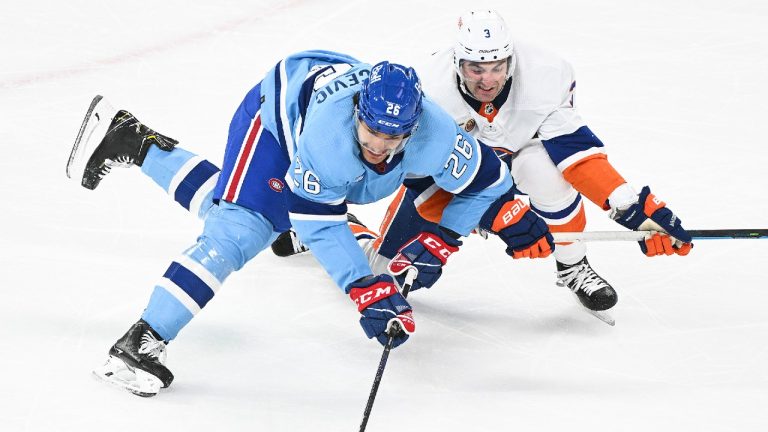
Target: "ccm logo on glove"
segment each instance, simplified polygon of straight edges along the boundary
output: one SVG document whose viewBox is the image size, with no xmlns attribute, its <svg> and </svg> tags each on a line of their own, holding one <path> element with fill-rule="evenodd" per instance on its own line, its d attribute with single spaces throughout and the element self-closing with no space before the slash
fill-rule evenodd
<svg viewBox="0 0 768 432">
<path fill-rule="evenodd" d="M 442 263 L 445 264 L 448 258 L 457 248 L 451 248 L 454 250 L 449 250 L 443 242 L 432 236 L 428 235 L 426 236 L 420 236 L 419 240 L 432 254 L 441 259 Z"/>
<path fill-rule="evenodd" d="M 354 288 L 350 290 L 350 297 L 355 302 L 358 307 L 358 311 L 361 312 L 370 305 L 384 298 L 386 298 L 392 295 L 397 291 L 393 284 L 384 282 L 379 282 L 371 286 L 364 289 L 360 288 Z"/>
</svg>

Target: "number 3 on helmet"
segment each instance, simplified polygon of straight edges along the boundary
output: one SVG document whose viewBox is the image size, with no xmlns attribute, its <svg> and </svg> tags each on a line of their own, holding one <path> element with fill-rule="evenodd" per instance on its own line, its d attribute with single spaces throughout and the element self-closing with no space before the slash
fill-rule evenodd
<svg viewBox="0 0 768 432">
<path fill-rule="evenodd" d="M 460 66 L 462 61 L 481 62 L 492 62 L 508 58 L 507 79 L 512 75 L 516 62 L 511 34 L 507 25 L 504 20 L 495 10 L 481 10 L 479 11 L 468 11 L 461 15 L 458 22 L 458 32 L 454 52 L 454 65 L 457 72 L 461 77 L 461 70 Z"/>
</svg>

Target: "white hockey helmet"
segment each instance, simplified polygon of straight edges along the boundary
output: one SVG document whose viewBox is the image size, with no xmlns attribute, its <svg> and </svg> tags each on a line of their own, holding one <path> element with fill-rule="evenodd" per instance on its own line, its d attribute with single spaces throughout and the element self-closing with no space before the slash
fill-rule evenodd
<svg viewBox="0 0 768 432">
<path fill-rule="evenodd" d="M 512 75 L 516 62 L 513 47 L 512 37 L 508 27 L 503 18 L 494 10 L 479 10 L 477 11 L 468 11 L 462 14 L 458 21 L 458 32 L 454 52 L 454 64 L 459 77 L 463 80 L 460 66 L 462 61 L 485 62 L 491 62 L 508 58 L 507 79 Z"/>
</svg>

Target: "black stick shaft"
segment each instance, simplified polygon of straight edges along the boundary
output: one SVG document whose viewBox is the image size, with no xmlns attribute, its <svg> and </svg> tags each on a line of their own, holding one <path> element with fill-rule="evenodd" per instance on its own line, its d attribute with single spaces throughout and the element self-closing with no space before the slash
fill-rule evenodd
<svg viewBox="0 0 768 432">
<path fill-rule="evenodd" d="M 695 239 L 706 239 L 729 238 L 736 239 L 763 238 L 768 237 L 768 229 L 715 229 L 711 230 L 688 230 L 688 233 Z"/>
<path fill-rule="evenodd" d="M 378 390 L 380 385 L 390 352 L 393 346 L 394 340 L 394 336 L 400 329 L 396 322 L 389 331 L 389 338 L 381 357 L 364 413 L 361 423 L 359 431 L 364 432 L 366 428 Z M 417 270 L 412 267 L 406 271 L 408 271 L 405 282 L 403 285 L 402 293 L 403 297 L 407 297 L 416 275 Z"/>
<path fill-rule="evenodd" d="M 393 343 L 394 337 L 390 336 L 382 354 L 381 360 L 380 360 L 374 381 L 365 409 L 362 421 L 360 427 L 360 432 L 364 432 L 366 428 L 374 402 L 384 371 Z"/>
<path fill-rule="evenodd" d="M 587 232 L 554 232 L 552 234 L 556 242 L 585 241 L 640 241 L 655 233 L 655 231 L 591 231 Z M 768 229 L 713 229 L 699 230 L 691 229 L 686 231 L 691 235 L 693 240 L 713 240 L 744 239 L 764 239 L 768 238 Z"/>
</svg>

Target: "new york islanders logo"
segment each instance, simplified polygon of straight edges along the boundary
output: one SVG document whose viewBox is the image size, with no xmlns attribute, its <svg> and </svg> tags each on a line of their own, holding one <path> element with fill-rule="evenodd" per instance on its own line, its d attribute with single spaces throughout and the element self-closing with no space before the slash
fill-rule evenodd
<svg viewBox="0 0 768 432">
<path fill-rule="evenodd" d="M 268 182 L 269 187 L 274 191 L 280 193 L 283 191 L 284 187 L 284 183 L 280 180 L 276 178 L 270 178 Z"/>
<path fill-rule="evenodd" d="M 464 127 L 465 131 L 469 132 L 473 130 L 475 128 L 476 124 L 475 120 L 473 119 L 469 119 L 464 125 Z"/>
</svg>

